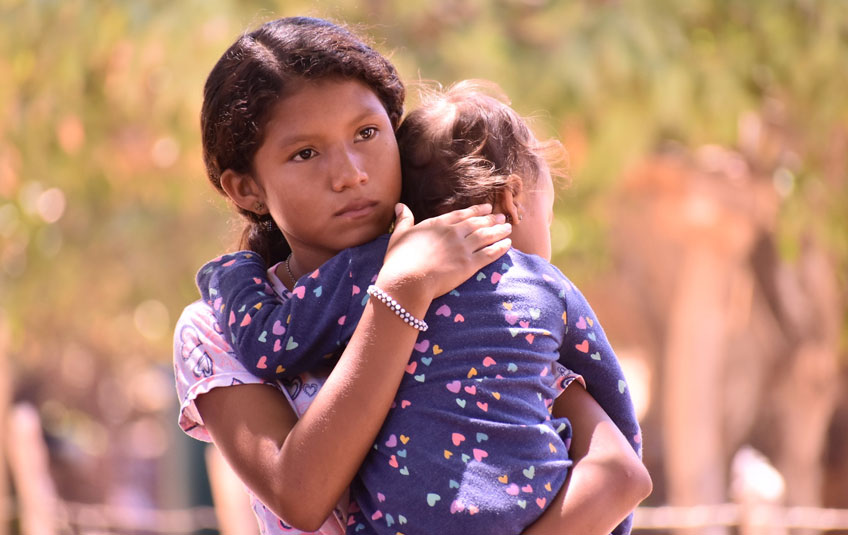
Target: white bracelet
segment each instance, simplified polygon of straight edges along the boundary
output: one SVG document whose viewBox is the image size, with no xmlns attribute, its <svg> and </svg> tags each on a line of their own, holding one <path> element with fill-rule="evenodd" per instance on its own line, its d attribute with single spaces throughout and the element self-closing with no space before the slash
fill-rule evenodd
<svg viewBox="0 0 848 535">
<path fill-rule="evenodd" d="M 370 285 L 367 289 L 367 294 L 376 298 L 387 306 L 406 323 L 412 327 L 422 332 L 427 331 L 428 327 L 427 323 L 423 320 L 416 318 L 407 311 L 394 299 L 381 289 L 374 285 Z"/>
</svg>

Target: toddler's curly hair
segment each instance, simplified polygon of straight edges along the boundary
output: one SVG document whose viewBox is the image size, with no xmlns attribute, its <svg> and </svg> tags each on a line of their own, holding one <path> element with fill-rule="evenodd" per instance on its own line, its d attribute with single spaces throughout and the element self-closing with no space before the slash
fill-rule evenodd
<svg viewBox="0 0 848 535">
<path fill-rule="evenodd" d="M 524 186 L 532 186 L 546 165 L 554 175 L 563 176 L 567 152 L 558 140 L 539 141 L 530 130 L 526 120 L 510 107 L 509 102 L 495 83 L 478 80 L 466 80 L 443 90 L 422 89 L 421 104 L 403 120 L 397 132 L 402 168 L 403 183 L 401 201 L 408 205 L 418 221 L 457 209 L 485 202 L 495 204 L 507 187 L 516 195 Z"/>
</svg>

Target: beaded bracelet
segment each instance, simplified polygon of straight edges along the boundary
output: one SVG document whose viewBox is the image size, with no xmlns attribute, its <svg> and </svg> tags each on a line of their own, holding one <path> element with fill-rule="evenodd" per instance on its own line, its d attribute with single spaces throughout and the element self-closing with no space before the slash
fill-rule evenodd
<svg viewBox="0 0 848 535">
<path fill-rule="evenodd" d="M 374 285 L 370 285 L 367 289 L 367 294 L 376 298 L 387 306 L 406 323 L 412 327 L 422 332 L 427 331 L 428 327 L 427 323 L 423 320 L 416 318 L 407 311 L 394 299 L 381 289 Z"/>
</svg>

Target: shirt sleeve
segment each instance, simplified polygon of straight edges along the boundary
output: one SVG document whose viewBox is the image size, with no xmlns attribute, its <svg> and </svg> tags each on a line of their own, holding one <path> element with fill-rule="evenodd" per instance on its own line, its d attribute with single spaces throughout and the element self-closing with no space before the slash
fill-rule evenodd
<svg viewBox="0 0 848 535">
<path fill-rule="evenodd" d="M 552 364 L 553 375 L 554 379 L 554 387 L 556 392 L 555 397 L 560 396 L 572 382 L 577 381 L 585 390 L 586 386 L 584 378 L 580 375 L 562 365 L 559 361 Z"/>
<path fill-rule="evenodd" d="M 173 359 L 176 388 L 180 404 L 179 415 L 179 425 L 183 431 L 194 438 L 207 442 L 212 441 L 195 406 L 195 401 L 199 395 L 209 392 L 212 388 L 242 384 L 267 384 L 275 388 L 280 388 L 279 384 L 264 381 L 252 374 L 232 355 L 231 348 L 224 339 L 210 307 L 200 300 L 186 307 L 176 325 L 174 336 L 174 352 Z"/>
<path fill-rule="evenodd" d="M 204 302 L 209 305 L 221 329 L 223 338 L 232 346 L 235 357 L 252 373 L 263 379 L 290 378 L 315 367 L 334 355 L 343 346 L 345 316 L 353 291 L 350 273 L 350 252 L 343 251 L 310 274 L 301 278 L 286 298 L 280 298 L 269 284 L 263 259 L 250 251 L 241 251 L 217 258 L 204 265 L 197 274 L 197 284 Z"/>
<path fill-rule="evenodd" d="M 587 390 L 617 426 L 641 459 L 642 447 L 642 437 L 628 385 L 618 360 L 598 319 L 583 295 L 571 282 L 565 279 L 566 287 L 564 293 L 566 334 L 560 350 L 559 362 L 582 377 Z M 630 533 L 633 517 L 632 513 L 613 530 L 613 535 L 624 535 Z"/>
<path fill-rule="evenodd" d="M 637 453 L 641 453 L 641 439 L 639 427 L 626 379 L 616 356 L 599 321 L 584 296 L 574 285 L 568 281 L 564 299 L 566 306 L 565 314 L 566 332 L 560 351 L 559 363 L 583 377 L 588 391 L 621 430 Z"/>
</svg>

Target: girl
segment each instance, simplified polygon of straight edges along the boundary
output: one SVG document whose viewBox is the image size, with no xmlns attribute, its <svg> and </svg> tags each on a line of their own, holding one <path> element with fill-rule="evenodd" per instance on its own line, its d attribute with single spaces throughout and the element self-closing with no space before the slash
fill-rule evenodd
<svg viewBox="0 0 848 535">
<path fill-rule="evenodd" d="M 476 202 L 492 202 L 515 222 L 513 236 L 516 248 L 536 257 L 512 251 L 433 304 L 423 322 L 413 317 L 376 285 L 372 284 L 389 237 L 341 252 L 297 283 L 291 255 L 284 264 L 294 297 L 280 303 L 264 279 L 264 265 L 255 254 L 244 252 L 216 259 L 199 271 L 198 284 L 205 299 L 212 306 L 240 361 L 262 378 L 273 379 L 313 367 L 345 344 L 370 295 L 388 304 L 413 327 L 428 332 L 421 334 L 392 409 L 353 487 L 353 496 L 362 509 L 349 516 L 349 532 L 367 533 L 419 532 L 425 526 L 429 531 L 516 534 L 533 522 L 554 498 L 568 474 L 569 420 L 548 416 L 554 399 L 575 376 L 562 365 L 581 370 L 590 385 L 590 392 L 639 450 L 639 430 L 621 370 L 588 304 L 568 280 L 549 263 L 553 186 L 544 156 L 546 149 L 561 148 L 557 143 L 540 144 L 511 107 L 466 82 L 441 95 L 434 96 L 405 120 L 398 131 L 403 168 L 404 196 L 416 216 L 429 217 Z M 322 153 L 306 143 L 296 157 L 318 161 Z M 240 202 L 257 202 L 252 193 Z"/>
<path fill-rule="evenodd" d="M 251 186 L 266 195 L 260 205 L 236 205 L 249 222 L 242 244 L 260 252 L 270 265 L 285 258 L 291 245 L 293 270 L 312 269 L 358 237 L 355 232 L 371 225 L 382 230 L 389 222 L 399 182 L 398 153 L 391 134 L 401 115 L 403 89 L 392 66 L 351 34 L 322 20 L 295 18 L 276 20 L 239 39 L 215 66 L 207 82 L 202 118 L 205 159 L 212 184 L 235 200 Z M 415 340 L 415 333 L 386 308 L 367 303 L 352 339 L 329 375 L 301 382 L 293 408 L 300 413 L 311 402 L 311 408 L 298 421 L 282 390 L 268 388 L 234 359 L 209 306 L 199 301 L 187 307 L 176 328 L 174 367 L 181 401 L 180 425 L 192 436 L 213 441 L 260 500 L 253 500 L 262 529 L 269 533 L 295 533 L 264 507 L 309 530 L 318 528 L 343 492 L 371 445 L 396 391 Z M 491 225 L 503 221 L 484 206 L 459 211 L 412 226 L 409 211 L 401 211 L 376 283 L 403 302 L 411 314 L 422 316 L 434 296 L 446 292 L 508 249 L 509 225 Z M 614 465 L 620 457 L 597 450 L 596 443 L 616 444 L 604 414 L 576 389 L 556 402 L 589 407 L 573 425 L 582 430 L 573 447 L 583 459 L 573 473 L 571 489 L 587 489 L 558 495 L 558 505 L 542 518 L 558 525 L 562 516 L 594 520 L 593 530 L 608 521 L 609 504 L 627 501 L 615 493 L 629 485 L 607 486 L 604 474 L 616 475 L 631 469 L 627 463 Z M 323 167 L 301 173 L 293 162 L 308 161 L 310 153 L 284 154 L 286 133 L 293 130 L 320 141 Z M 304 217 L 285 219 L 286 208 L 309 202 L 324 214 L 325 231 L 309 227 Z M 599 503 L 596 496 L 610 499 L 597 515 L 573 515 L 575 509 Z M 284 264 L 276 264 L 267 273 L 279 290 Z M 332 516 L 321 526 L 322 533 L 338 533 L 342 529 Z M 576 485 L 582 467 L 594 475 Z M 304 184 L 310 187 L 307 199 L 297 195 Z"/>
</svg>

